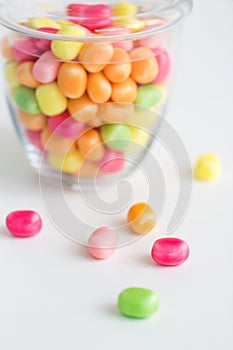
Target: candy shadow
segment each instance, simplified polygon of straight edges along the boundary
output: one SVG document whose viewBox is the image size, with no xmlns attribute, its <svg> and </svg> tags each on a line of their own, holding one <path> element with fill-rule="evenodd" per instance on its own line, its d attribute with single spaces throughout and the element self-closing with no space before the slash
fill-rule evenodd
<svg viewBox="0 0 233 350">
<path fill-rule="evenodd" d="M 6 227 L 2 226 L 0 226 L 0 239 L 6 240 L 10 240 L 13 239 L 12 235 L 10 234 Z"/>
</svg>

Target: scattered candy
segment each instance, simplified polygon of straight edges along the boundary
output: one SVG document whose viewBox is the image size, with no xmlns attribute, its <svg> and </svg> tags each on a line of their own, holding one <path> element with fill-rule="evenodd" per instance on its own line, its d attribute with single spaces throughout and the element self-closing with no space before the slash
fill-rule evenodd
<svg viewBox="0 0 233 350">
<path fill-rule="evenodd" d="M 39 233 L 42 227 L 42 220 L 40 216 L 37 212 L 29 210 L 21 210 L 12 212 L 7 216 L 6 221 L 6 225 L 8 229 L 13 236 L 22 238 L 31 237 Z"/>
<path fill-rule="evenodd" d="M 214 154 L 204 154 L 198 159 L 194 172 L 195 177 L 200 180 L 207 181 L 213 180 L 219 176 L 221 169 L 221 163 L 218 157 Z"/>
<path fill-rule="evenodd" d="M 147 318 L 155 314 L 158 309 L 159 305 L 159 299 L 156 293 L 148 289 L 135 287 L 131 287 L 126 289 L 121 292 L 118 298 L 118 307 L 120 312 L 124 315 L 129 317 L 142 319 Z"/>
<path fill-rule="evenodd" d="M 156 223 L 156 217 L 155 213 L 151 207 L 148 204 L 144 203 L 137 203 L 130 208 L 127 219 L 129 225 L 132 230 L 133 231 L 138 234 L 141 235 L 145 234 L 152 230 Z"/>
<path fill-rule="evenodd" d="M 151 253 L 152 259 L 157 263 L 161 265 L 168 266 L 174 266 L 179 265 L 183 263 L 188 259 L 189 255 L 189 247 L 187 243 L 183 240 L 178 238 L 166 237 L 167 238 L 163 238 L 156 240 L 152 248 Z"/>
<path fill-rule="evenodd" d="M 89 252 L 94 258 L 99 259 L 108 259 L 114 252 L 118 244 L 118 237 L 115 231 L 107 227 L 100 227 L 92 233 L 88 240 L 88 250 Z"/>
</svg>

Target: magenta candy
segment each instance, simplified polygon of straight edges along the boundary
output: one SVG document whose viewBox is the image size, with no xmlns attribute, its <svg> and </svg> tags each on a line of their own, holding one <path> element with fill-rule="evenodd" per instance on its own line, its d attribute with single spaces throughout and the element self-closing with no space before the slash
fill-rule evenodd
<svg viewBox="0 0 233 350">
<path fill-rule="evenodd" d="M 80 122 L 73 119 L 70 115 L 68 111 L 66 111 L 58 115 L 50 117 L 48 121 L 48 126 L 51 131 L 60 136 L 66 138 L 73 138 L 77 137 L 81 135 L 85 128 L 85 123 Z"/>
<path fill-rule="evenodd" d="M 41 51 L 36 47 L 32 38 L 25 38 L 16 39 L 13 45 L 13 55 L 15 59 L 16 60 L 20 62 L 29 61 L 35 61 L 40 55 Z"/>
<path fill-rule="evenodd" d="M 44 83 L 49 83 L 55 81 L 56 78 L 58 73 L 59 68 L 62 62 L 58 61 L 51 51 L 45 51 L 41 56 L 35 63 L 33 67 L 33 74 L 34 76 L 39 82 Z"/>
<path fill-rule="evenodd" d="M 25 132 L 27 137 L 32 144 L 37 148 L 42 151 L 44 150 L 43 146 L 41 142 L 41 131 L 37 131 L 26 129 Z"/>
<path fill-rule="evenodd" d="M 161 49 L 154 49 L 153 52 L 155 52 L 156 59 L 158 63 L 159 69 L 158 74 L 154 81 L 154 83 L 156 83 L 164 81 L 167 77 L 170 72 L 171 64 L 170 56 L 169 55 L 165 50 Z"/>
<path fill-rule="evenodd" d="M 167 238 L 163 238 L 156 240 L 153 246 L 151 251 L 151 255 L 154 261 L 159 264 L 161 265 L 168 266 L 174 266 L 179 265 L 183 263 L 188 259 L 189 255 L 189 247 L 187 243 L 183 240 L 178 238 L 166 237 Z"/>
<path fill-rule="evenodd" d="M 50 40 L 39 38 L 33 38 L 34 43 L 37 48 L 42 51 L 46 51 L 50 50 L 51 42 Z M 38 29 L 39 31 L 44 32 L 51 34 L 56 34 L 58 31 L 59 30 L 55 28 L 43 27 Z"/>
<path fill-rule="evenodd" d="M 40 216 L 37 212 L 30 210 L 21 210 L 19 211 L 15 211 L 9 214 L 6 219 L 6 226 L 13 236 L 25 238 L 27 237 L 31 237 L 39 233 L 42 227 L 42 220 Z"/>
<path fill-rule="evenodd" d="M 92 233 L 88 240 L 88 250 L 89 252 L 94 258 L 99 259 L 106 259 L 110 257 L 114 252 L 118 244 L 118 237 L 115 231 L 107 227 L 101 227 Z"/>
<path fill-rule="evenodd" d="M 113 23 L 111 19 L 112 18 L 99 18 L 97 19 L 87 19 L 83 21 L 82 22 L 82 26 L 83 26 L 90 30 L 91 31 L 95 31 L 93 30 L 104 28 L 112 25 Z"/>
<path fill-rule="evenodd" d="M 125 163 L 124 156 L 123 152 L 112 150 L 106 147 L 104 156 L 101 161 L 99 161 L 97 165 L 98 165 L 99 169 L 102 173 L 113 173 L 121 171 L 123 168 Z"/>
</svg>

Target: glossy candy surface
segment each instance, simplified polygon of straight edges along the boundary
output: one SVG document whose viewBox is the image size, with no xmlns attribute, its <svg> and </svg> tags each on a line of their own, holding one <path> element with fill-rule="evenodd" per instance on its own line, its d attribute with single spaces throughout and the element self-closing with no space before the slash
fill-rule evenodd
<svg viewBox="0 0 233 350">
<path fill-rule="evenodd" d="M 158 64 L 154 54 L 153 51 L 146 47 L 140 47 L 136 48 L 130 52 L 130 56 L 132 60 L 132 71 L 131 75 L 132 77 L 137 83 L 142 84 L 146 84 L 151 82 L 157 77 L 158 73 Z"/>
<path fill-rule="evenodd" d="M 6 226 L 13 236 L 22 238 L 31 237 L 39 233 L 42 227 L 42 220 L 40 216 L 37 212 L 29 210 L 21 210 L 12 212 L 7 216 L 6 221 Z"/>
<path fill-rule="evenodd" d="M 61 63 L 54 55 L 51 51 L 45 51 L 35 63 L 33 67 L 33 74 L 36 79 L 41 83 L 45 84 L 46 83 L 50 83 L 56 80 L 59 68 L 61 64 Z"/>
<path fill-rule="evenodd" d="M 156 262 L 161 265 L 168 266 L 174 266 L 179 265 L 183 263 L 188 259 L 189 255 L 189 247 L 187 243 L 183 240 L 178 238 L 166 237 L 167 238 L 163 238 L 156 240 L 152 248 L 151 253 L 152 259 Z"/>
<path fill-rule="evenodd" d="M 159 303 L 159 299 L 156 293 L 150 290 L 143 288 L 136 287 L 132 287 L 126 289 L 121 292 L 118 298 L 118 306 L 119 310 L 123 315 L 134 318 L 138 318 L 140 319 L 149 317 L 153 315 L 158 309 Z"/>
<path fill-rule="evenodd" d="M 106 259 L 110 257 L 114 252 L 117 246 L 118 242 L 118 237 L 115 231 L 114 231 L 108 227 L 100 227 L 92 233 L 88 240 L 88 250 L 89 252 L 94 258 L 99 259 Z"/>
<path fill-rule="evenodd" d="M 137 203 L 131 207 L 128 213 L 128 215 L 127 220 L 130 227 L 134 232 L 140 235 L 145 234 L 152 230 L 156 223 L 156 217 L 155 213 L 151 207 L 148 204 L 144 203 Z"/>
</svg>

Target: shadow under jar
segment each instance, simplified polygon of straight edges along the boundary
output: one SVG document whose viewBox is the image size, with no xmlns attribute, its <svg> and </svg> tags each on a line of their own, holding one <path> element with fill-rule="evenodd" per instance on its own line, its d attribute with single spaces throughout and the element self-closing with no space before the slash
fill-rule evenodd
<svg viewBox="0 0 233 350">
<path fill-rule="evenodd" d="M 183 18 L 190 11 L 192 4 L 191 0 L 182 0 L 122 2 L 105 2 L 100 4 L 88 1 L 84 4 L 61 1 L 48 1 L 45 6 L 38 1 L 9 1 L 1 8 L 0 24 L 8 30 L 1 43 L 1 52 L 5 61 L 4 68 L 6 84 L 6 95 L 11 117 L 28 159 L 33 168 L 43 176 L 55 182 L 60 180 L 69 185 L 77 184 L 89 187 L 93 180 L 106 183 L 113 178 L 126 176 L 142 161 L 154 139 L 161 117 L 166 109 L 170 86 L 175 64 L 175 52 Z"/>
</svg>

